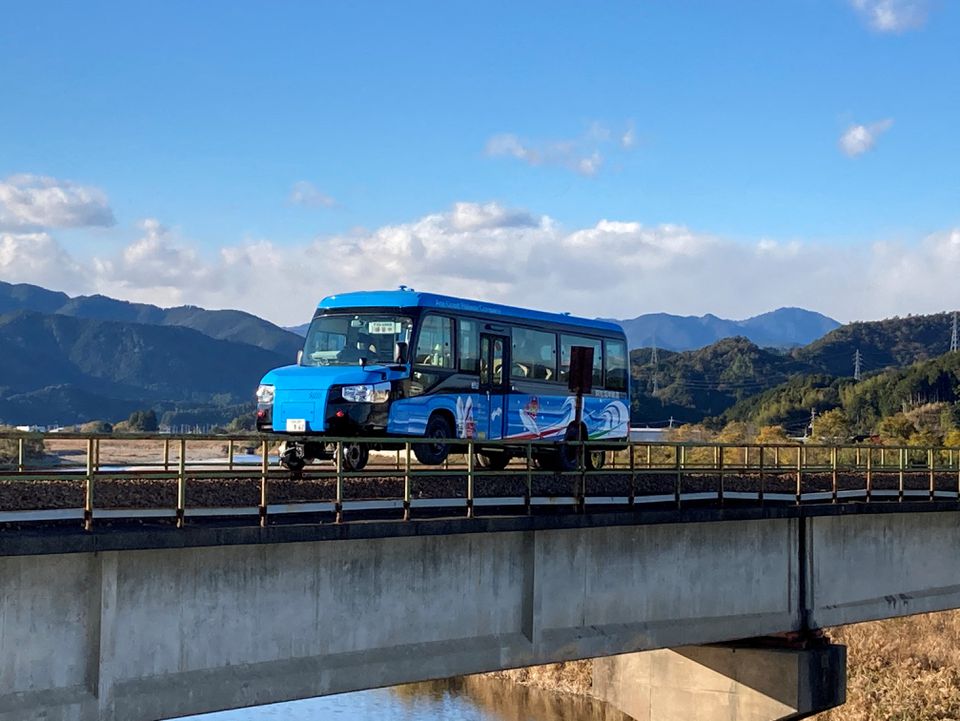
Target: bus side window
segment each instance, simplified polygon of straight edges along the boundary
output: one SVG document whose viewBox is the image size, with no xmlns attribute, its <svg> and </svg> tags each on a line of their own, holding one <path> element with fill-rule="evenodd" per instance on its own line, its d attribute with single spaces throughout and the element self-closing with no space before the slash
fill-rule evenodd
<svg viewBox="0 0 960 721">
<path fill-rule="evenodd" d="M 561 353 L 560 380 L 564 382 L 568 380 L 571 355 L 571 347 L 576 346 L 592 347 L 594 351 L 593 360 L 593 388 L 602 388 L 603 374 L 603 347 L 600 340 L 572 335 L 561 335 Z"/>
<path fill-rule="evenodd" d="M 556 335 L 552 333 L 523 328 L 514 327 L 512 331 L 512 345 L 511 376 L 517 378 L 526 378 L 542 380 L 555 380 L 557 367 L 556 356 Z"/>
<path fill-rule="evenodd" d="M 606 362 L 606 389 L 623 392 L 627 390 L 628 368 L 626 346 L 622 340 L 605 340 Z"/>
<path fill-rule="evenodd" d="M 421 326 L 414 358 L 414 362 L 419 365 L 426 365 L 443 368 L 454 368 L 452 349 L 453 345 L 452 321 L 450 318 L 431 314 L 424 317 Z"/>
<path fill-rule="evenodd" d="M 503 382 L 503 369 L 504 345 L 502 339 L 497 338 L 493 341 L 492 364 L 492 384 L 499 387 Z"/>
<path fill-rule="evenodd" d="M 458 318 L 458 347 L 460 370 L 469 373 L 477 373 L 479 368 L 480 360 L 478 345 L 478 325 L 476 321 Z"/>
</svg>

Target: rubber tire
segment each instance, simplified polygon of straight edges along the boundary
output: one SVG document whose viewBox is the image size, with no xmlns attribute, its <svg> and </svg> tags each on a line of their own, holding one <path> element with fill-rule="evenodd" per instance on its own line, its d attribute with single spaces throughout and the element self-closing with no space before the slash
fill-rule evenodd
<svg viewBox="0 0 960 721">
<path fill-rule="evenodd" d="M 284 448 L 280 456 L 279 461 L 280 465 L 293 473 L 297 475 L 301 474 L 306 464 L 307 460 L 303 455 L 292 453 L 287 453 L 293 448 Z"/>
<path fill-rule="evenodd" d="M 360 471 L 365 467 L 369 459 L 369 445 L 361 443 L 348 443 L 342 445 L 341 454 L 341 469 L 349 472 Z"/>
<path fill-rule="evenodd" d="M 590 451 L 588 446 L 588 450 L 586 454 L 586 464 L 587 470 L 597 470 L 601 469 L 605 466 L 606 454 L 604 451 Z"/>
<path fill-rule="evenodd" d="M 425 438 L 433 439 L 434 443 L 421 443 L 413 444 L 413 451 L 418 461 L 425 465 L 442 465 L 449 453 L 449 445 L 441 441 L 453 438 L 453 432 L 450 424 L 441 414 L 434 414 L 429 418 L 424 434 Z"/>
<path fill-rule="evenodd" d="M 511 460 L 511 456 L 507 453 L 503 452 L 477 452 L 475 455 L 475 465 L 483 470 L 496 471 L 500 471 L 504 470 Z"/>
<path fill-rule="evenodd" d="M 560 446 L 556 455 L 555 468 L 558 472 L 569 472 L 578 470 L 578 462 L 579 446 L 573 445 L 568 445 L 564 443 Z M 565 440 L 576 440 L 578 435 L 575 424 L 571 424 L 566 430 L 564 436 Z"/>
</svg>

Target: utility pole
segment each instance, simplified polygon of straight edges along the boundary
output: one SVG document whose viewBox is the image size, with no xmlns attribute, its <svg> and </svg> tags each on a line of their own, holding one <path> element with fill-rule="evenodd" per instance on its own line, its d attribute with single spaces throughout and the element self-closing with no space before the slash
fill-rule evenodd
<svg viewBox="0 0 960 721">
<path fill-rule="evenodd" d="M 856 351 L 854 358 L 854 377 L 855 381 L 861 381 L 861 370 L 862 356 L 859 347 Z M 956 333 L 956 326 L 955 331 Z"/>
<path fill-rule="evenodd" d="M 951 342 L 950 351 L 954 352 L 958 350 L 958 328 L 958 314 L 955 310 L 953 314 Z"/>
<path fill-rule="evenodd" d="M 810 437 L 815 437 L 815 428 L 816 410 L 811 408 L 810 429 Z"/>
</svg>

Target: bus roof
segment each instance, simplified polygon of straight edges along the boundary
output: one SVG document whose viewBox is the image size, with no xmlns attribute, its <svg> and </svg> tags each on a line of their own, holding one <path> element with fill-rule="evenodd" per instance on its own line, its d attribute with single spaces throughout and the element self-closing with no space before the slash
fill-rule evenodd
<svg viewBox="0 0 960 721">
<path fill-rule="evenodd" d="M 607 321 L 583 318 L 559 313 L 552 313 L 443 295 L 401 289 L 384 291 L 360 291 L 333 295 L 323 298 L 318 305 L 318 309 L 359 308 L 367 307 L 386 308 L 403 308 L 414 307 L 431 308 L 456 312 L 473 313 L 508 317 L 522 320 L 535 321 L 588 328 L 598 331 L 613 332 L 621 335 L 623 331 L 619 324 Z"/>
</svg>

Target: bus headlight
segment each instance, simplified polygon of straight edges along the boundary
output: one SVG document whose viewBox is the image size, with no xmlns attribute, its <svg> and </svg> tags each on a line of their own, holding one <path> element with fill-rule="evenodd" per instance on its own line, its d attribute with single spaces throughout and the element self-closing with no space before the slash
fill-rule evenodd
<svg viewBox="0 0 960 721">
<path fill-rule="evenodd" d="M 274 402 L 275 392 L 275 385 L 259 385 L 259 386 L 256 392 L 256 399 L 259 404 L 271 404 Z"/>
<path fill-rule="evenodd" d="M 368 384 L 345 386 L 341 388 L 342 397 L 349 402 L 364 403 L 383 403 L 388 401 L 391 387 L 389 382 L 374 384 Z"/>
</svg>

